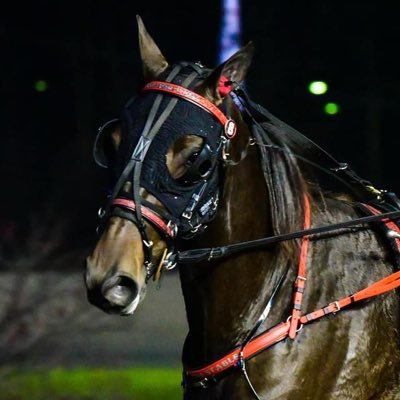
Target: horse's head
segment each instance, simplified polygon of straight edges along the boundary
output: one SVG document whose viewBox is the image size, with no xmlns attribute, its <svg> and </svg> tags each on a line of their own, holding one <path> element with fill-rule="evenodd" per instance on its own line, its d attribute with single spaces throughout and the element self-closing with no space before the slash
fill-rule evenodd
<svg viewBox="0 0 400 400">
<path fill-rule="evenodd" d="M 107 124 L 100 129 L 94 146 L 94 156 L 98 163 L 109 168 L 112 185 L 108 203 L 104 210 L 101 226 L 101 235 L 91 255 L 87 258 L 86 281 L 89 301 L 106 311 L 125 315 L 132 314 L 144 296 L 146 284 L 149 278 L 172 266 L 171 258 L 176 240 L 190 237 L 203 230 L 205 226 L 215 215 L 222 185 L 222 157 L 235 133 L 235 125 L 230 116 L 231 102 L 227 99 L 232 86 L 243 80 L 251 59 L 253 49 L 251 44 L 245 46 L 224 63 L 214 70 L 210 70 L 197 63 L 183 63 L 169 65 L 157 46 L 144 27 L 142 21 L 138 17 L 140 50 L 146 84 L 141 92 L 126 104 L 119 119 Z"/>
</svg>

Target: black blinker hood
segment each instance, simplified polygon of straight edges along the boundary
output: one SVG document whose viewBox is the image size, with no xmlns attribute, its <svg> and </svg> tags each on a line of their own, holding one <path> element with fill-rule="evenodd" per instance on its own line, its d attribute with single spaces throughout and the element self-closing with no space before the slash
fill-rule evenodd
<svg viewBox="0 0 400 400">
<path fill-rule="evenodd" d="M 177 221 L 181 219 L 193 205 L 193 199 L 200 196 L 195 207 L 198 212 L 197 219 L 202 222 L 211 219 L 211 209 L 219 196 L 219 190 L 221 186 L 222 169 L 219 163 L 221 152 L 221 139 L 224 127 L 213 115 L 186 100 L 177 99 L 177 103 L 168 117 L 160 127 L 150 144 L 142 164 L 140 179 L 140 185 L 160 201 L 167 210 Z M 160 94 L 152 92 L 146 92 L 138 95 L 129 100 L 123 109 L 120 118 L 123 132 L 122 139 L 117 158 L 119 162 L 116 173 L 118 177 L 121 172 L 141 145 L 140 139 L 145 125 L 148 119 L 149 111 Z M 197 155 L 190 160 L 188 170 L 184 177 L 176 180 L 170 174 L 167 167 L 166 158 L 168 151 L 175 141 L 186 135 L 195 135 L 203 138 L 203 144 Z M 171 82 L 180 85 L 193 70 L 192 63 L 182 69 Z M 163 94 L 160 105 L 154 120 L 157 121 L 171 99 L 171 95 Z M 209 74 L 209 70 L 202 69 L 201 74 L 187 87 L 192 90 Z M 170 72 L 171 67 L 158 79 L 161 80 Z M 189 210 L 192 216 L 194 210 Z"/>
</svg>

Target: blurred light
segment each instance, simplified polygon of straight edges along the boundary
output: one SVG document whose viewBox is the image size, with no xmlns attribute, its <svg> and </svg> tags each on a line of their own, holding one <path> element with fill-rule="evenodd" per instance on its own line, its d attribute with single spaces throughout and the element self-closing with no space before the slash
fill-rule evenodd
<svg viewBox="0 0 400 400">
<path fill-rule="evenodd" d="M 34 87 L 37 92 L 44 92 L 46 91 L 48 87 L 48 83 L 46 81 L 42 80 L 39 80 L 34 83 Z"/>
<path fill-rule="evenodd" d="M 337 114 L 340 110 L 340 108 L 338 104 L 337 103 L 329 102 L 330 103 L 326 103 L 324 107 L 324 111 L 326 114 L 333 115 Z"/>
<path fill-rule="evenodd" d="M 309 84 L 308 88 L 311 93 L 315 95 L 320 95 L 326 93 L 328 89 L 328 86 L 326 82 L 322 81 L 314 81 Z"/>
<path fill-rule="evenodd" d="M 225 61 L 239 49 L 241 45 L 241 19 L 240 0 L 222 0 L 222 23 L 220 37 L 219 60 L 219 64 Z"/>
</svg>

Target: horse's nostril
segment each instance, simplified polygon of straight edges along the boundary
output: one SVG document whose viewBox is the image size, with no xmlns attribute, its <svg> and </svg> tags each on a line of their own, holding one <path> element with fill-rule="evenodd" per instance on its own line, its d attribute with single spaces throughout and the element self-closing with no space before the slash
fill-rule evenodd
<svg viewBox="0 0 400 400">
<path fill-rule="evenodd" d="M 126 276 L 122 275 L 115 275 L 103 283 L 102 289 L 102 293 L 105 299 L 112 305 L 124 307 L 128 305 L 135 300 L 138 294 L 138 286 L 134 280 Z"/>
</svg>

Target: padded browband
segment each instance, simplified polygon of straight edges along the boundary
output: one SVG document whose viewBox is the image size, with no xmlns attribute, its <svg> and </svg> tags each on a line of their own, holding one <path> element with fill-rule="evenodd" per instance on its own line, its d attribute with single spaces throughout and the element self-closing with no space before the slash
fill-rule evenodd
<svg viewBox="0 0 400 400">
<path fill-rule="evenodd" d="M 144 92 L 154 91 L 169 94 L 186 100 L 194 104 L 213 115 L 222 125 L 225 129 L 225 133 L 228 138 L 232 138 L 236 132 L 236 125 L 234 121 L 226 116 L 217 106 L 204 97 L 182 86 L 168 82 L 158 81 L 153 81 L 146 84 L 142 90 Z"/>
</svg>

